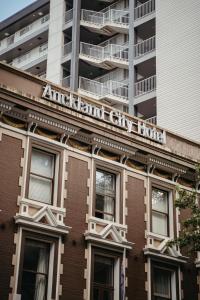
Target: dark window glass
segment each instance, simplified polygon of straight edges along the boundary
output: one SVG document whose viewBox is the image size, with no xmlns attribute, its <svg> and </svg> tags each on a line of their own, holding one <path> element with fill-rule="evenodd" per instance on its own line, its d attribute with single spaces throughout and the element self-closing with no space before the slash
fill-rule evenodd
<svg viewBox="0 0 200 300">
<path fill-rule="evenodd" d="M 116 192 L 116 175 L 101 170 L 97 170 L 96 173 L 96 199 L 95 212 L 95 216 L 99 218 L 111 221 L 114 221 L 115 208 Z"/>
<path fill-rule="evenodd" d="M 27 239 L 25 242 L 24 252 L 23 267 L 22 273 L 21 292 L 21 300 L 46 300 L 46 294 L 48 278 L 49 251 L 49 244 L 37 241 Z"/>
</svg>

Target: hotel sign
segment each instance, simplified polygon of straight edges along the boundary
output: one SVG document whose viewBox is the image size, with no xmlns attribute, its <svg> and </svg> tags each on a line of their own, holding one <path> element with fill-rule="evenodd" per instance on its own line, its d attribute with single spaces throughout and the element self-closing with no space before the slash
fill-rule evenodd
<svg viewBox="0 0 200 300">
<path fill-rule="evenodd" d="M 87 102 L 80 97 L 76 96 L 72 93 L 61 93 L 53 89 L 52 89 L 51 85 L 47 84 L 44 89 L 42 96 L 44 98 L 57 103 L 61 105 L 92 117 L 111 124 L 121 128 L 125 130 L 130 133 L 132 132 L 140 135 L 144 137 L 157 142 L 161 144 L 166 144 L 166 131 L 157 130 L 155 127 L 151 127 L 143 121 L 133 121 L 121 112 L 116 110 L 108 110 L 103 106 L 99 107 Z"/>
</svg>

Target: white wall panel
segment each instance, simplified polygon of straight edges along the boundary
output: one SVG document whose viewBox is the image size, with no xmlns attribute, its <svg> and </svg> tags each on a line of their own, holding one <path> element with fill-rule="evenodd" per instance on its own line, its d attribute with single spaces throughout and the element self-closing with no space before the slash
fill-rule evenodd
<svg viewBox="0 0 200 300">
<path fill-rule="evenodd" d="M 157 72 L 157 105 L 158 125 L 165 127 L 175 132 L 200 141 L 200 0 L 156 0 L 156 26 Z"/>
</svg>

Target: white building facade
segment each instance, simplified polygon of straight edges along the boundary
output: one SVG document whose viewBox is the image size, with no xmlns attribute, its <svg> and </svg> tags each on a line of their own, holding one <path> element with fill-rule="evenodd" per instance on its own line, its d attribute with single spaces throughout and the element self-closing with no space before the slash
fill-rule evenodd
<svg viewBox="0 0 200 300">
<path fill-rule="evenodd" d="M 198 0 L 185 1 L 159 0 L 140 1 L 126 0 L 113 1 L 109 0 L 82 1 L 78 0 L 39 0 L 4 21 L 0 24 L 0 60 L 5 61 L 10 64 L 64 86 L 103 103 L 110 105 L 115 108 L 124 111 L 193 139 L 200 141 L 200 103 L 198 98 L 200 94 L 199 85 L 200 80 L 199 67 L 200 62 L 199 55 L 200 51 L 199 26 L 200 4 Z"/>
</svg>

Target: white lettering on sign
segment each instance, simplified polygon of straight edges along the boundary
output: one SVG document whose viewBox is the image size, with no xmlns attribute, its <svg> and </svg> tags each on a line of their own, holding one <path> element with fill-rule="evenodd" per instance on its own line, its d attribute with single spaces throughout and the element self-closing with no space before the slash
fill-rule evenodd
<svg viewBox="0 0 200 300">
<path fill-rule="evenodd" d="M 62 105 L 100 120 L 107 122 L 124 129 L 128 132 L 131 133 L 131 132 L 136 133 L 144 137 L 162 144 L 166 144 L 166 135 L 165 131 L 158 130 L 154 127 L 150 127 L 145 123 L 141 121 L 132 121 L 126 116 L 122 113 L 118 111 L 113 110 L 109 111 L 104 108 L 103 106 L 99 107 L 91 104 L 84 101 L 79 97 L 76 98 L 72 93 L 66 94 L 61 93 L 51 88 L 51 86 L 47 84 L 44 89 L 42 96 L 44 98 L 58 103 Z"/>
</svg>

